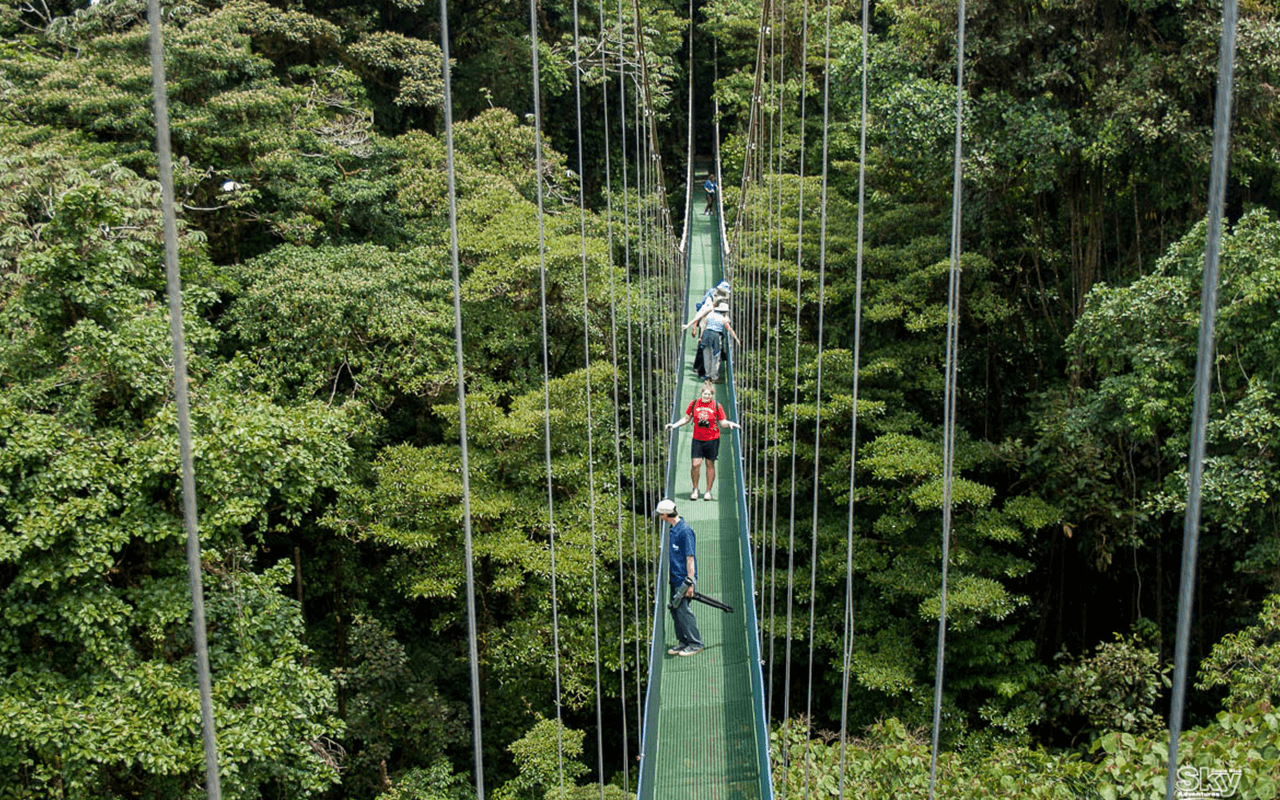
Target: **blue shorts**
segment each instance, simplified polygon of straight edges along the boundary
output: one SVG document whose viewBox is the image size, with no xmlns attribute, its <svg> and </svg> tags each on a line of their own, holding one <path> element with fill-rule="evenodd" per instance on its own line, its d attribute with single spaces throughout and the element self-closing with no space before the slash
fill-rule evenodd
<svg viewBox="0 0 1280 800">
<path fill-rule="evenodd" d="M 692 443 L 692 459 L 702 458 L 713 462 L 717 459 L 720 442 L 719 438 L 709 440 L 702 440 L 694 439 Z"/>
</svg>

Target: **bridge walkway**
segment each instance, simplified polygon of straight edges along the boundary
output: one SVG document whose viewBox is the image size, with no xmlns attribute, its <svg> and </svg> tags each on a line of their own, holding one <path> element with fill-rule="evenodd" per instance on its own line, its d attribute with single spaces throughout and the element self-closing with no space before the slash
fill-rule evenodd
<svg viewBox="0 0 1280 800">
<path fill-rule="evenodd" d="M 665 653 L 676 641 L 665 602 L 669 595 L 664 554 L 654 615 L 654 633 L 642 747 L 638 800 L 770 800 L 767 730 L 764 716 L 757 625 L 752 594 L 753 579 L 741 465 L 741 441 L 737 431 L 723 431 L 712 501 L 690 501 L 691 428 L 687 425 L 671 433 L 666 492 L 696 533 L 699 576 L 698 591 L 733 607 L 731 614 L 697 602 L 692 607 L 707 649 L 692 657 L 676 657 Z M 722 278 L 722 245 L 719 218 L 701 213 L 704 202 L 700 181 L 688 211 L 688 277 L 684 319 L 690 319 L 705 292 Z M 697 342 L 687 334 L 683 339 L 676 403 L 676 420 L 697 395 L 701 383 L 692 367 Z M 716 394 L 730 419 L 738 420 L 731 359 L 725 366 Z"/>
</svg>

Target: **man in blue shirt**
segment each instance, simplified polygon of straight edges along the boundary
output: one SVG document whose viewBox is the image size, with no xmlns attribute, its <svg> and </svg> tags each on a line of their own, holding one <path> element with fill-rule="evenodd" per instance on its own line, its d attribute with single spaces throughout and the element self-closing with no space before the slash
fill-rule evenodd
<svg viewBox="0 0 1280 800">
<path fill-rule="evenodd" d="M 677 642 L 667 651 L 668 655 L 681 656 L 693 656 L 705 649 L 695 618 L 689 606 L 694 594 L 697 574 L 696 561 L 696 535 L 685 520 L 678 515 L 675 502 L 665 498 L 658 503 L 655 513 L 671 526 L 668 537 L 669 575 L 671 594 L 670 608 Z"/>
<path fill-rule="evenodd" d="M 717 185 L 712 174 L 708 172 L 704 185 L 704 192 L 706 200 L 704 211 L 704 215 L 713 214 L 716 207 L 716 197 Z"/>
</svg>

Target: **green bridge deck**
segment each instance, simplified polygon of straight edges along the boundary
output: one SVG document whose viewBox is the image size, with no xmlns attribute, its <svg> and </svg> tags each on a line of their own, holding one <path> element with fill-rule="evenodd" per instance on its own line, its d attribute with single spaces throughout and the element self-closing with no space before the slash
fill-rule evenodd
<svg viewBox="0 0 1280 800">
<path fill-rule="evenodd" d="M 707 649 L 693 657 L 667 656 L 666 651 L 675 641 L 665 603 L 668 594 L 664 554 L 658 593 L 661 601 L 655 609 L 649 689 L 646 705 L 638 795 L 641 800 L 771 800 L 768 757 L 750 555 L 743 505 L 739 436 L 726 430 L 723 434 L 712 501 L 690 501 L 691 426 L 684 426 L 672 436 L 668 492 L 697 535 L 698 591 L 734 607 L 731 615 L 697 602 L 692 607 Z M 699 185 L 688 213 L 691 217 L 688 242 L 689 272 L 684 319 L 690 319 L 706 290 L 720 280 L 721 252 L 719 218 L 700 213 L 704 202 Z M 681 378 L 677 390 L 677 419 L 701 386 L 692 366 L 697 341 L 687 335 L 683 338 Z M 737 419 L 731 364 L 726 364 L 716 393 L 730 419 Z M 699 485 L 705 488 L 705 471 Z"/>
</svg>

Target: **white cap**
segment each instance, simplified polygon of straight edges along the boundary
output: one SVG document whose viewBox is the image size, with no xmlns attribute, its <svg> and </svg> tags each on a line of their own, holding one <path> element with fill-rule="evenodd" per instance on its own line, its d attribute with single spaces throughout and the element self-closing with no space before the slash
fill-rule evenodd
<svg viewBox="0 0 1280 800">
<path fill-rule="evenodd" d="M 674 515 L 676 512 L 676 506 L 673 500 L 669 499 L 663 499 L 656 505 L 655 514 L 662 515 Z"/>
</svg>

